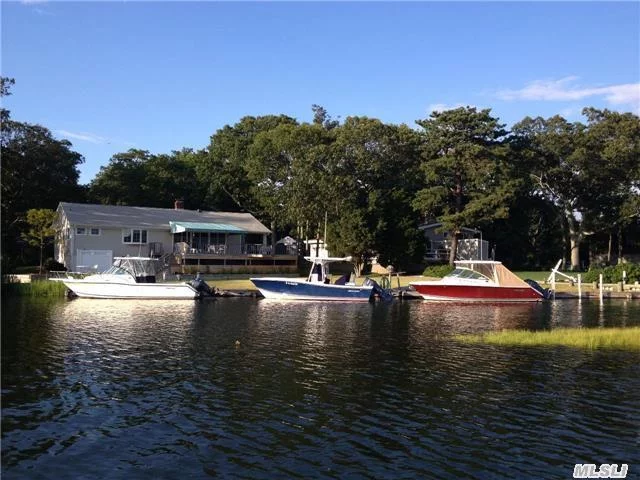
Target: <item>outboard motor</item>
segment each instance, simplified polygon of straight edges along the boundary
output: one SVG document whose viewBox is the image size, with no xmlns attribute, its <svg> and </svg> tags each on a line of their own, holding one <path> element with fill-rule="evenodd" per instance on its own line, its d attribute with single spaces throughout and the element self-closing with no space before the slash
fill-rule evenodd
<svg viewBox="0 0 640 480">
<path fill-rule="evenodd" d="M 198 276 L 193 280 L 188 283 L 195 289 L 195 290 L 199 292 L 201 296 L 213 296 L 214 292 L 208 284 Z"/>
<path fill-rule="evenodd" d="M 373 293 L 378 296 L 381 300 L 385 301 L 389 301 L 393 300 L 393 296 L 389 289 L 383 289 L 377 282 L 366 276 L 364 283 L 363 281 L 363 286 L 373 286 Z"/>
<path fill-rule="evenodd" d="M 524 281 L 535 290 L 540 293 L 545 300 L 550 298 L 551 294 L 550 290 L 544 288 L 534 280 L 530 279 L 525 279 Z"/>
</svg>

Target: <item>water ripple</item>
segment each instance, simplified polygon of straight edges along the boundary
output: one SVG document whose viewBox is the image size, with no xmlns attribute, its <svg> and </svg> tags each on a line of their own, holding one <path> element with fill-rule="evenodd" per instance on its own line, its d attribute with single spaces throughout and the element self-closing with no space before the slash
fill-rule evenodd
<svg viewBox="0 0 640 480">
<path fill-rule="evenodd" d="M 441 478 L 570 478 L 575 462 L 627 462 L 640 469 L 637 446 L 640 423 L 640 359 L 637 354 L 620 352 L 586 352 L 562 348 L 532 349 L 457 344 L 451 334 L 507 328 L 543 328 L 558 325 L 640 324 L 640 304 L 628 302 L 606 304 L 605 310 L 591 303 L 458 306 L 417 302 L 355 305 L 303 304 L 231 299 L 214 302 L 147 302 L 75 300 L 55 303 L 3 304 L 2 367 L 2 468 L 6 478 L 74 478 L 81 472 L 83 478 L 158 478 L 219 476 L 225 478 Z"/>
</svg>

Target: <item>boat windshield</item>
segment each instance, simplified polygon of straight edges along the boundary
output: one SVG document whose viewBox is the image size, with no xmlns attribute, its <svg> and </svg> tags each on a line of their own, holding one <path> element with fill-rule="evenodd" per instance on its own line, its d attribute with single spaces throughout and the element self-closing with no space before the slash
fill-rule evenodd
<svg viewBox="0 0 640 480">
<path fill-rule="evenodd" d="M 102 273 L 105 273 L 103 274 L 118 275 L 129 275 L 131 274 L 124 269 L 120 267 L 114 265 L 109 268 L 109 269 Z"/>
<path fill-rule="evenodd" d="M 483 275 L 476 271 L 465 268 L 456 267 L 454 271 L 447 275 L 449 277 L 455 278 L 472 279 L 477 280 L 490 281 L 490 279 L 484 275 Z"/>
</svg>

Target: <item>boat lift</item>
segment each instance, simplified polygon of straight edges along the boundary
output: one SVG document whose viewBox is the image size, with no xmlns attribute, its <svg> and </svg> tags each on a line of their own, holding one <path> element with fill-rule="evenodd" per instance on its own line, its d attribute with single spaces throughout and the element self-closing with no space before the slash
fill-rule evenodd
<svg viewBox="0 0 640 480">
<path fill-rule="evenodd" d="M 553 298 L 555 301 L 556 287 L 556 275 L 563 277 L 570 281 L 572 285 L 578 282 L 579 293 L 581 290 L 581 286 L 580 277 L 578 274 L 578 278 L 562 273 L 559 269 L 563 261 L 564 260 L 560 259 L 552 270 L 549 276 L 546 281 L 547 283 L 551 283 L 551 289 Z M 581 297 L 581 294 L 578 295 Z"/>
</svg>

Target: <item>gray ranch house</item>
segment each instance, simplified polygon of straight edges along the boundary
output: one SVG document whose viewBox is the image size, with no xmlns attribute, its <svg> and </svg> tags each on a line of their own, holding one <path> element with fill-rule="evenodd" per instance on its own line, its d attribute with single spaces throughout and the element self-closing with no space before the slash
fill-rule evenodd
<svg viewBox="0 0 640 480">
<path fill-rule="evenodd" d="M 295 272 L 297 267 L 297 252 L 291 247 L 281 244 L 276 245 L 275 251 L 270 241 L 271 231 L 253 216 L 247 213 L 197 211 L 183 209 L 181 201 L 176 201 L 173 209 L 71 203 L 61 202 L 57 209 L 55 248 L 55 259 L 71 271 L 103 271 L 111 265 L 115 256 L 140 256 L 162 258 L 170 267 L 171 273 L 248 273 Z"/>
</svg>

